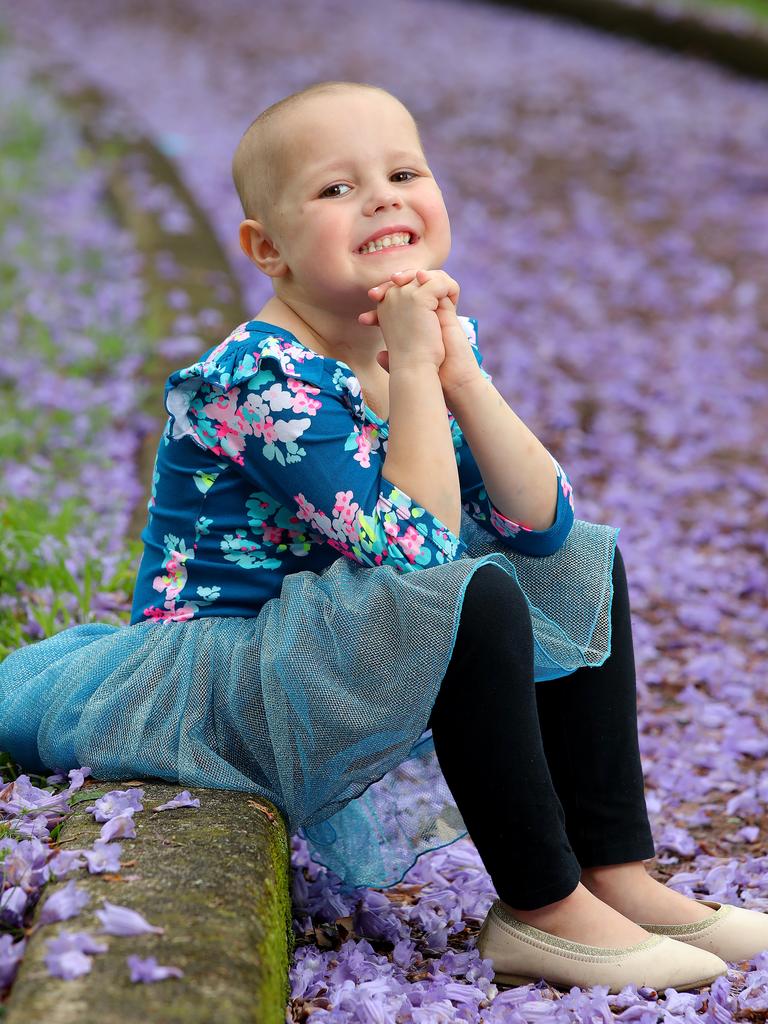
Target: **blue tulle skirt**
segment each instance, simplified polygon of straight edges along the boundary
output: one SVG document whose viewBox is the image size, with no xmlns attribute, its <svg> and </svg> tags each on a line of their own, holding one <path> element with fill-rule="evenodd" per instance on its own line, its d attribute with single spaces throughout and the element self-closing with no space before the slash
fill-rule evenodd
<svg viewBox="0 0 768 1024">
<path fill-rule="evenodd" d="M 538 681 L 569 675 L 579 667 L 601 665 L 610 654 L 613 557 L 619 528 L 576 520 L 563 546 L 551 556 L 533 557 L 515 553 L 464 513 L 460 530 L 468 550 L 458 560 L 401 574 L 389 565 L 368 568 L 341 556 L 320 574 L 305 570 L 285 577 L 279 596 L 268 601 L 254 617 L 205 617 L 184 622 L 144 622 L 122 627 L 99 623 L 78 625 L 14 652 L 0 664 L 0 746 L 29 772 L 41 773 L 89 765 L 96 779 L 158 778 L 188 786 L 241 790 L 266 797 L 281 810 L 289 832 L 306 838 L 313 859 L 335 871 L 348 886 L 388 887 L 397 883 L 420 855 L 468 834 L 439 767 L 427 722 L 453 651 L 465 590 L 476 568 L 493 562 L 517 581 L 528 600 L 534 635 L 534 679 Z"/>
</svg>

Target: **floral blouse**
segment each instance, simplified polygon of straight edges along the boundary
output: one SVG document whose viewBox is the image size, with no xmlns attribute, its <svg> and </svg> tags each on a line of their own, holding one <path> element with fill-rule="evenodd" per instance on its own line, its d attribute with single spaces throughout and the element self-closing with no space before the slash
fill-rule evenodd
<svg viewBox="0 0 768 1024">
<path fill-rule="evenodd" d="M 147 524 L 142 532 L 144 549 L 135 587 L 131 622 L 184 620 L 204 616 L 251 616 L 279 592 L 285 575 L 307 569 L 318 573 L 342 555 L 369 567 L 388 564 L 401 573 L 467 556 L 465 541 L 381 474 L 387 450 L 388 425 L 364 403 L 360 383 L 346 363 L 314 353 L 288 331 L 255 319 L 242 324 L 195 363 L 172 373 L 165 384 L 165 406 L 169 415 L 155 461 Z M 448 413 L 460 480 L 462 509 L 505 546 L 532 556 L 551 554 L 563 544 L 574 521 L 572 486 L 558 462 L 551 456 L 560 483 L 555 522 L 545 531 L 533 531 L 505 517 L 488 498 L 478 466 L 456 420 Z M 477 319 L 459 316 L 482 373 L 488 379 L 477 343 Z"/>
</svg>

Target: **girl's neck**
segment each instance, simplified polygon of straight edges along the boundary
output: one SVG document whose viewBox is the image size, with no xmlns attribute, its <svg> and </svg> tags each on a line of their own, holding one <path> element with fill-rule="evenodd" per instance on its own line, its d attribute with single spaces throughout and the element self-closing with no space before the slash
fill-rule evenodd
<svg viewBox="0 0 768 1024">
<path fill-rule="evenodd" d="M 361 345 L 337 343 L 335 339 L 327 339 L 295 311 L 278 297 L 273 295 L 253 318 L 289 330 L 301 344 L 323 356 L 345 362 L 359 378 L 373 382 L 381 382 L 389 376 L 376 361 L 375 355 L 386 348 L 379 328 L 367 328 L 360 325 L 362 330 L 371 331 L 365 346 Z M 379 338 L 375 338 L 373 334 L 374 330 L 378 332 Z"/>
</svg>

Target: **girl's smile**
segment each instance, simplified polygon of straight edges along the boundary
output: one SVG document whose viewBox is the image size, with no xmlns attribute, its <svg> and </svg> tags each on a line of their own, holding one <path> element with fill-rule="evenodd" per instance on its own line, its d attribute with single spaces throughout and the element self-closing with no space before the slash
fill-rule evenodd
<svg viewBox="0 0 768 1024">
<path fill-rule="evenodd" d="M 393 243 L 387 246 L 380 248 L 374 248 L 364 252 L 356 251 L 356 255 L 365 256 L 371 256 L 375 254 L 390 253 L 407 247 L 409 248 L 418 244 L 420 238 L 416 237 L 409 243 Z"/>
<path fill-rule="evenodd" d="M 400 248 L 416 244 L 421 236 L 407 224 L 390 224 L 379 229 L 367 237 L 365 241 L 355 249 L 357 255 L 367 255 L 380 251 L 388 251 L 394 248 Z"/>
</svg>

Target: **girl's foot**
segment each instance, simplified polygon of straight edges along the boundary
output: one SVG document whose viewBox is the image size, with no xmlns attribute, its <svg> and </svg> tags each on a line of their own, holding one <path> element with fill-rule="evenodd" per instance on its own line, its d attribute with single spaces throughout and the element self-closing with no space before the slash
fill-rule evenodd
<svg viewBox="0 0 768 1024">
<path fill-rule="evenodd" d="M 633 865 L 615 865 L 600 869 L 583 869 L 582 882 L 597 898 L 616 910 L 631 921 L 649 924 L 669 925 L 694 923 L 712 915 L 715 910 L 672 889 L 650 876 L 640 862 L 633 862 Z"/>
<path fill-rule="evenodd" d="M 550 934 L 579 943 L 606 948 L 625 947 L 639 943 L 651 937 L 651 934 L 591 893 L 583 884 L 579 883 L 573 893 L 563 899 L 532 911 L 517 909 L 503 902 L 504 907 L 517 919 Z"/>
</svg>

